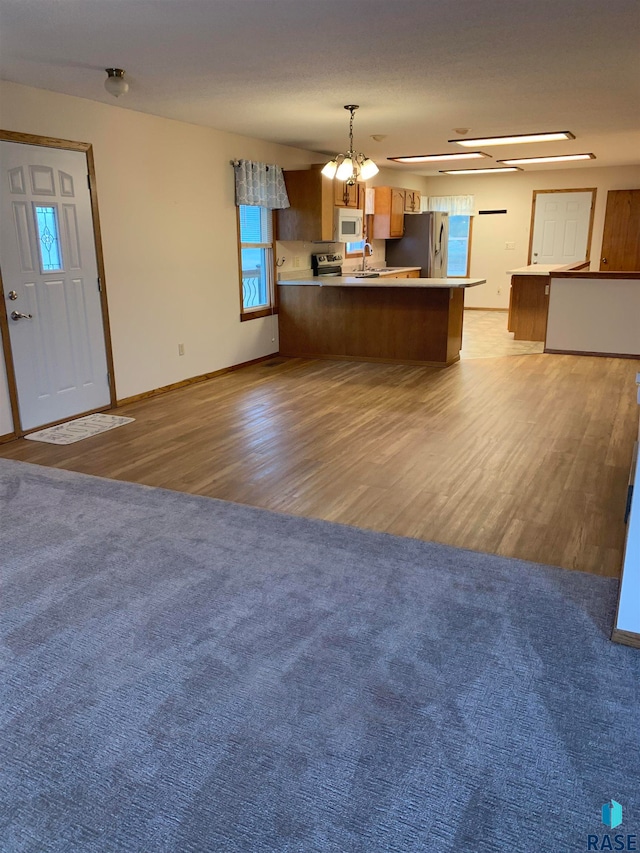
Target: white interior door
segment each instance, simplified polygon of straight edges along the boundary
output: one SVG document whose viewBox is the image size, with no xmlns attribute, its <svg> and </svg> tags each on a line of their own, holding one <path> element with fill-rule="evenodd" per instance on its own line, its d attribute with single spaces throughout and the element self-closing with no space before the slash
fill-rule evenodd
<svg viewBox="0 0 640 853">
<path fill-rule="evenodd" d="M 24 431 L 110 405 L 110 393 L 100 291 L 85 153 L 3 141 L 0 145 L 1 201 L 0 256 L 21 424 Z"/>
<path fill-rule="evenodd" d="M 593 194 L 591 190 L 576 192 L 538 192 L 535 197 L 535 205 L 531 260 L 531 264 L 568 264 L 586 260 L 593 199 Z"/>
</svg>

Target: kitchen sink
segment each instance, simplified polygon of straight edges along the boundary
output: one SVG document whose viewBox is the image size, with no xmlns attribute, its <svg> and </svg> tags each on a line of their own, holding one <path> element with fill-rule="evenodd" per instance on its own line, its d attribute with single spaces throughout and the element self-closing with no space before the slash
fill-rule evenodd
<svg viewBox="0 0 640 853">
<path fill-rule="evenodd" d="M 354 273 L 354 276 L 358 278 L 369 278 L 380 277 L 380 272 L 373 270 L 369 270 Z"/>
</svg>

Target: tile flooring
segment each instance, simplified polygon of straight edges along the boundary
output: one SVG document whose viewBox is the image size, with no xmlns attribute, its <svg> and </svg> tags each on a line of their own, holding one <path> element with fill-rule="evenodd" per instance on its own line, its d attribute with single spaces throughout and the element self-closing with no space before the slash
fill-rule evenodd
<svg viewBox="0 0 640 853">
<path fill-rule="evenodd" d="M 544 349 L 544 342 L 515 341 L 512 333 L 507 330 L 507 311 L 472 310 L 466 309 L 464 313 L 462 348 L 460 354 L 461 359 L 487 358 L 517 355 L 542 353 Z"/>
</svg>

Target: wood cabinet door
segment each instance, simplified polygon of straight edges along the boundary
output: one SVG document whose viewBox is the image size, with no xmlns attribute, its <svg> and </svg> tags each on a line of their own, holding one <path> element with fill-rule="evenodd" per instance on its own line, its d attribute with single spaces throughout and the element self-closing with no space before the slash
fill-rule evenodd
<svg viewBox="0 0 640 853">
<path fill-rule="evenodd" d="M 640 271 L 640 189 L 634 190 L 616 190 L 608 192 L 604 226 L 600 266 L 600 271 Z"/>
<path fill-rule="evenodd" d="M 357 183 L 350 185 L 341 181 L 334 181 L 334 205 L 342 207 L 356 208 L 360 205 L 358 203 L 359 197 L 359 186 Z"/>
<path fill-rule="evenodd" d="M 405 192 L 405 202 L 404 209 L 406 213 L 413 213 L 420 212 L 420 203 L 421 195 L 420 191 L 407 189 Z"/>
<path fill-rule="evenodd" d="M 391 196 L 390 229 L 390 238 L 402 237 L 404 232 L 404 208 L 405 202 L 404 191 L 399 189 L 391 189 Z"/>
</svg>

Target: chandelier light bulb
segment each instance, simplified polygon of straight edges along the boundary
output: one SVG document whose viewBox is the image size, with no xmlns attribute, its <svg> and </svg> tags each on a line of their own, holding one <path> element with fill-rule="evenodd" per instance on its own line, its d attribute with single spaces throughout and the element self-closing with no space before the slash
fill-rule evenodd
<svg viewBox="0 0 640 853">
<path fill-rule="evenodd" d="M 124 78 L 125 72 L 123 69 L 115 68 L 107 68 L 105 70 L 108 76 L 104 83 L 106 91 L 111 95 L 116 98 L 128 92 L 129 88 L 129 84 Z"/>
<path fill-rule="evenodd" d="M 335 176 L 339 180 L 345 181 L 353 175 L 354 169 L 354 164 L 353 160 L 349 157 L 345 157 L 345 158 L 337 169 Z"/>
<path fill-rule="evenodd" d="M 379 170 L 377 166 L 370 158 L 366 158 L 361 165 L 360 171 L 360 175 L 363 180 L 367 180 L 377 174 Z"/>
<path fill-rule="evenodd" d="M 333 179 L 335 176 L 337 168 L 337 164 L 336 160 L 330 160 L 324 167 L 320 172 L 328 178 Z"/>
</svg>

